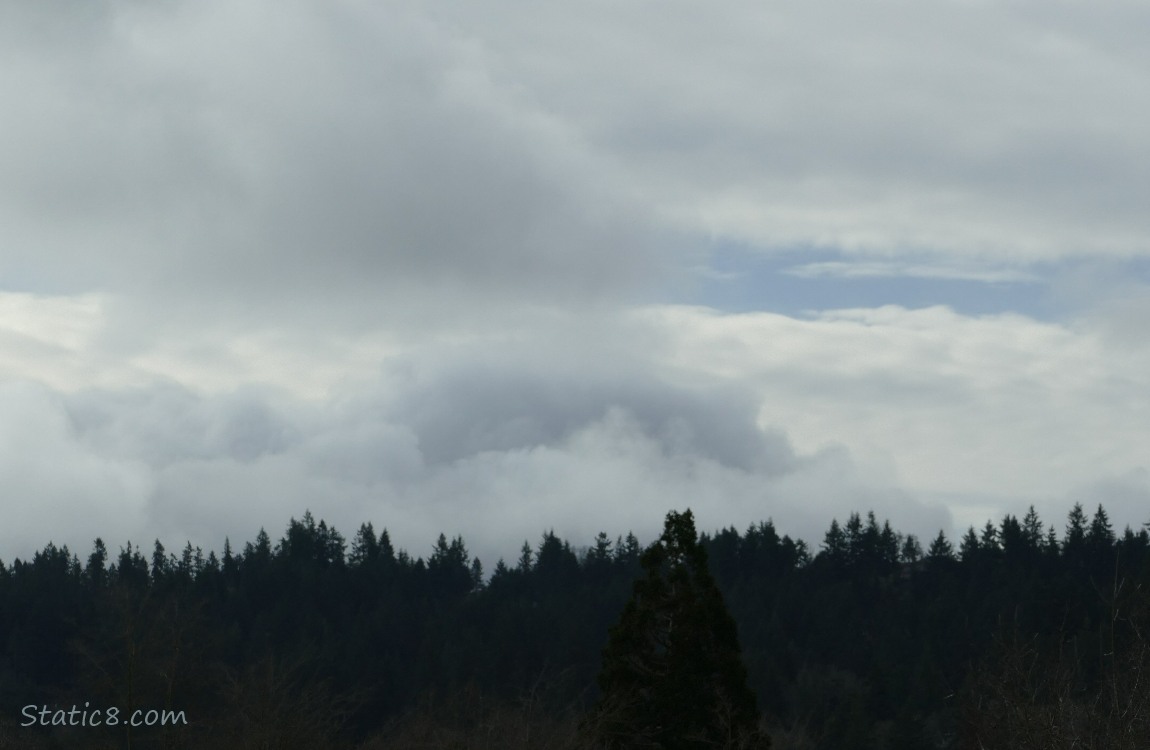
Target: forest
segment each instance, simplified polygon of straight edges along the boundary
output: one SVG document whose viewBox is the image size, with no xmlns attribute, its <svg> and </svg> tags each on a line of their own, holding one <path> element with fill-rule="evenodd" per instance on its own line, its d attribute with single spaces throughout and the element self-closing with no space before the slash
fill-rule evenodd
<svg viewBox="0 0 1150 750">
<path fill-rule="evenodd" d="M 1102 505 L 1091 514 L 1076 504 L 1063 522 L 1046 524 L 1034 510 L 969 530 L 959 539 L 920 540 L 865 512 L 832 521 L 816 548 L 779 532 L 772 522 L 696 533 L 688 514 L 668 513 L 664 536 L 645 546 L 631 533 L 570 542 L 549 531 L 486 574 L 461 537 L 439 536 L 424 556 L 394 548 L 388 531 L 364 522 L 350 539 L 310 513 L 290 521 L 276 542 L 264 530 L 238 548 L 227 539 L 219 553 L 186 546 L 174 553 L 156 540 L 149 550 L 126 543 L 112 551 L 98 538 L 85 557 L 49 543 L 30 559 L 0 563 L 0 746 L 16 748 L 425 748 L 770 747 L 776 749 L 1150 748 L 1149 535 L 1145 527 L 1116 534 Z M 642 673 L 636 655 L 647 643 L 627 628 L 673 627 L 649 602 L 681 599 L 686 590 L 696 603 L 674 615 L 675 633 L 726 637 L 731 648 L 691 659 L 724 659 L 729 716 L 752 717 L 754 738 L 605 740 L 605 732 L 659 689 L 634 688 L 635 701 L 612 702 L 614 687 Z M 124 720 L 138 710 L 184 718 L 184 722 L 133 727 Z M 87 721 L 114 707 L 121 720 L 113 726 Z"/>
</svg>

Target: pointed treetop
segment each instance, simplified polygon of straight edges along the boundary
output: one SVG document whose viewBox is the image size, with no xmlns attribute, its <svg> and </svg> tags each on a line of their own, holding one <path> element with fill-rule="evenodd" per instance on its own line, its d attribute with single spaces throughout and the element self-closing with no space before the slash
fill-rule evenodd
<svg viewBox="0 0 1150 750">
<path fill-rule="evenodd" d="M 729 746 L 732 737 L 741 739 L 740 747 L 760 749 L 769 747 L 770 739 L 759 732 L 756 699 L 747 684 L 735 625 L 706 566 L 706 555 L 695 529 L 692 513 L 668 512 L 663 533 L 641 556 L 645 576 L 635 582 L 633 595 L 611 632 L 600 675 L 601 738 L 608 748 Z"/>
</svg>

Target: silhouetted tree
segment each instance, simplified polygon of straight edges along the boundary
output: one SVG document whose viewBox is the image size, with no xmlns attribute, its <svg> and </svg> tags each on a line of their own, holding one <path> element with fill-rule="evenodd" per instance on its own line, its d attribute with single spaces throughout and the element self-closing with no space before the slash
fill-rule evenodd
<svg viewBox="0 0 1150 750">
<path fill-rule="evenodd" d="M 1031 505 L 1022 522 L 1023 536 L 1028 546 L 1035 551 L 1039 550 L 1043 542 L 1043 524 L 1038 515 L 1033 505 Z"/>
<path fill-rule="evenodd" d="M 1110 563 L 1114 549 L 1115 536 L 1107 514 L 1102 505 L 1099 504 L 1085 536 L 1085 544 L 1091 565 L 1097 569 L 1106 568 Z"/>
<path fill-rule="evenodd" d="M 842 529 L 836 519 L 832 519 L 831 525 L 824 537 L 822 555 L 830 562 L 835 565 L 842 565 L 847 563 L 849 559 L 849 542 L 847 536 Z"/>
<path fill-rule="evenodd" d="M 1008 560 L 1017 560 L 1025 557 L 1030 549 L 1027 540 L 1026 532 L 1015 516 L 1007 514 L 1003 519 L 999 528 L 998 536 L 1004 554 Z"/>
<path fill-rule="evenodd" d="M 939 533 L 930 546 L 927 553 L 927 557 L 932 560 L 952 560 L 954 556 L 953 546 L 947 539 L 944 532 L 940 529 Z"/>
<path fill-rule="evenodd" d="M 525 540 L 521 549 L 521 553 L 517 565 L 517 571 L 525 574 L 530 572 L 533 568 L 534 552 L 529 543 Z"/>
<path fill-rule="evenodd" d="M 899 536 L 893 529 L 888 520 L 884 520 L 881 530 L 878 534 L 877 544 L 879 565 L 887 573 L 896 566 L 899 560 L 900 550 L 900 541 Z M 870 521 L 874 522 L 874 515 L 870 512 L 869 517 Z"/>
<path fill-rule="evenodd" d="M 979 546 L 982 551 L 986 553 L 994 553 L 1001 549 L 998 531 L 994 524 L 988 519 L 979 538 Z"/>
<path fill-rule="evenodd" d="M 362 523 L 353 541 L 348 561 L 354 566 L 365 564 L 371 564 L 378 560 L 380 555 L 380 546 L 371 523 Z"/>
<path fill-rule="evenodd" d="M 746 681 L 736 627 L 707 568 L 707 556 L 698 539 L 690 510 L 667 514 L 663 535 L 641 555 L 644 577 L 635 583 L 633 595 L 617 624 L 611 631 L 599 679 L 602 695 L 600 710 L 602 738 L 610 748 L 712 748 L 738 736 L 747 748 L 768 748 L 770 739 L 759 732 L 757 702 Z"/>
<path fill-rule="evenodd" d="M 108 557 L 106 547 L 102 539 L 97 537 L 94 542 L 93 551 L 89 556 L 85 574 L 88 581 L 93 587 L 101 588 L 107 584 L 107 561 Z"/>
<path fill-rule="evenodd" d="M 922 558 L 923 552 L 921 546 L 916 536 L 912 534 L 908 534 L 904 540 L 900 550 L 900 561 L 904 563 L 911 564 L 918 562 Z"/>
<path fill-rule="evenodd" d="M 847 552 L 848 564 L 857 565 L 864 556 L 866 541 L 860 516 L 857 512 L 853 512 L 849 515 L 845 530 L 847 545 Z"/>
<path fill-rule="evenodd" d="M 1082 561 L 1086 547 L 1086 532 L 1087 526 L 1086 519 L 1081 503 L 1075 503 L 1069 514 L 1061 553 L 1067 558 L 1076 561 Z"/>
<path fill-rule="evenodd" d="M 978 537 L 972 525 L 961 540 L 959 554 L 960 560 L 964 563 L 968 563 L 976 559 L 980 551 L 981 547 Z"/>
</svg>

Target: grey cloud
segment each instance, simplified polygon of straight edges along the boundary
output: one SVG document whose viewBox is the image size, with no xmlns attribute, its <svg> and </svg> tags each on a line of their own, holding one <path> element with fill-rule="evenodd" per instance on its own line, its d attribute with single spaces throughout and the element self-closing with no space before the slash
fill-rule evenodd
<svg viewBox="0 0 1150 750">
<path fill-rule="evenodd" d="M 1117 535 L 1121 535 L 1125 525 L 1129 524 L 1136 532 L 1143 524 L 1150 523 L 1150 471 L 1143 465 L 1122 474 L 1102 478 L 1075 488 L 1063 500 L 1064 506 L 1052 520 L 1060 532 L 1065 526 L 1066 514 L 1075 502 L 1081 503 L 1090 518 L 1100 504 L 1104 507 Z"/>
<path fill-rule="evenodd" d="M 413 353 L 371 386 L 351 388 L 331 400 L 309 403 L 256 387 L 215 395 L 198 394 L 175 385 L 88 390 L 61 397 L 37 386 L 36 415 L 26 415 L 48 438 L 12 455 L 32 467 L 28 456 L 52 457 L 51 480 L 34 470 L 4 476 L 5 493 L 42 483 L 45 513 L 32 506 L 21 519 L 19 532 L 0 540 L 0 555 L 25 554 L 50 539 L 84 548 L 96 532 L 112 543 L 162 541 L 218 548 L 225 535 L 241 542 L 265 525 L 274 536 L 288 517 L 310 509 L 349 534 L 361 520 L 388 527 L 398 543 L 421 555 L 439 532 L 461 533 L 488 565 L 552 526 L 577 544 L 588 543 L 599 530 L 651 537 L 669 507 L 693 507 L 708 526 L 743 525 L 770 517 L 791 534 L 820 533 L 830 511 L 870 497 L 919 515 L 915 502 L 862 478 L 845 449 L 797 455 L 784 434 L 756 427 L 756 400 L 735 384 L 707 381 L 689 384 L 656 377 L 635 362 L 601 356 L 611 347 L 583 348 L 566 356 L 540 342 L 537 347 L 455 346 Z M 60 502 L 91 509 L 83 524 L 57 524 Z M 0 399 L 3 416 L 16 417 L 13 400 Z"/>
<path fill-rule="evenodd" d="M 202 326 L 274 321 L 280 325 L 424 327 L 517 303 L 580 305 L 631 298 L 664 286 L 701 236 L 744 240 L 761 249 L 812 245 L 889 256 L 1012 257 L 1017 263 L 1101 253 L 1144 254 L 1148 111 L 1137 96 L 1150 61 L 1129 34 L 1145 13 L 1126 4 L 1095 11 L 1029 2 L 997 8 L 959 4 L 929 10 L 908 1 L 875 9 L 835 2 L 773 9 L 739 2 L 718 9 L 668 2 L 656 20 L 637 6 L 524 8 L 501 0 L 433 12 L 420 4 L 229 3 L 213 0 L 152 5 L 111 1 L 82 13 L 8 10 L 11 72 L 0 76 L 6 138 L 0 157 L 5 279 L 26 288 L 74 291 L 96 288 L 116 294 L 136 337 Z"/>
<path fill-rule="evenodd" d="M 1087 315 L 1078 330 L 1009 318 L 964 319 L 944 309 L 855 311 L 804 322 L 780 317 L 717 320 L 687 347 L 696 319 L 682 310 L 671 344 L 617 316 L 619 303 L 657 296 L 691 241 L 734 238 L 758 249 L 817 246 L 873 255 L 880 272 L 986 274 L 978 257 L 1024 270 L 1031 260 L 1146 252 L 1147 50 L 1136 38 L 1147 11 L 1123 3 L 1088 9 L 1026 0 L 1009 6 L 827 3 L 789 5 L 664 3 L 653 17 L 644 4 L 530 6 L 495 0 L 442 9 L 419 4 L 111 0 L 78 9 L 45 2 L 1 9 L 0 124 L 0 284 L 29 291 L 98 292 L 101 332 L 81 331 L 59 352 L 34 328 L 0 339 L 22 361 L 5 372 L 44 372 L 61 362 L 59 384 L 112 383 L 68 395 L 22 384 L 0 392 L 8 451 L 1 477 L 10 496 L 39 492 L 40 505 L 19 508 L 20 540 L 39 543 L 60 514 L 78 535 L 110 518 L 108 536 L 147 529 L 217 545 L 219 528 L 240 537 L 309 507 L 345 527 L 371 516 L 419 542 L 443 529 L 485 535 L 490 550 L 551 524 L 580 533 L 654 521 L 671 505 L 697 504 L 715 524 L 808 519 L 812 535 L 825 527 L 824 511 L 905 506 L 929 528 L 946 514 L 872 478 L 857 453 L 895 451 L 918 486 L 1017 491 L 1125 467 L 1142 437 L 1141 352 L 1111 347 Z M 201 391 L 243 379 L 289 382 L 300 365 L 318 399 L 352 359 L 356 377 L 389 356 L 378 382 L 342 384 L 331 399 L 308 403 L 253 386 L 224 396 Z M 1138 341 L 1144 291 L 1136 284 L 1099 312 L 1115 338 Z M 1112 435 L 1116 445 L 1069 446 L 1062 430 Z M 1064 474 L 1034 476 L 1043 454 L 1065 457 Z M 162 371 L 179 384 L 128 389 Z M 576 311 L 564 326 L 539 321 L 557 310 Z M 759 429 L 763 415 L 794 438 Z M 823 449 L 837 439 L 856 453 Z M 63 305 L 63 318 L 89 314 Z"/>
<path fill-rule="evenodd" d="M 657 22 L 636 6 L 615 6 L 607 12 L 564 5 L 536 19 L 537 32 L 526 36 L 476 8 L 468 23 L 503 53 L 505 76 L 527 84 L 551 110 L 585 126 L 596 144 L 630 166 L 628 176 L 666 209 L 666 221 L 698 226 L 768 248 L 815 244 L 895 256 L 925 249 L 947 255 L 1038 260 L 1095 253 L 1144 254 L 1144 214 L 1147 106 L 1130 92 L 1144 89 L 1150 59 L 1128 32 L 1145 21 L 1145 10 L 1126 3 L 1087 8 L 1031 2 L 1000 6 L 898 2 L 876 7 L 830 2 L 765 8 L 755 3 L 726 4 L 721 11 L 678 2 L 662 5 Z M 583 54 L 583 38 L 605 36 L 593 59 Z"/>
<path fill-rule="evenodd" d="M 756 405 L 750 394 L 731 388 L 700 392 L 677 388 L 650 376 L 636 375 L 626 380 L 608 380 L 587 370 L 551 378 L 512 366 L 501 368 L 460 368 L 440 373 L 397 399 L 395 419 L 412 427 L 428 462 L 450 462 L 483 451 L 503 451 L 558 444 L 603 417 L 613 408 L 620 408 L 636 420 L 638 427 L 670 453 L 702 456 L 745 471 L 761 470 L 772 474 L 787 470 L 795 458 L 784 436 L 764 433 L 755 425 Z"/>
<path fill-rule="evenodd" d="M 114 3 L 113 22 L 80 25 L 89 42 L 72 55 L 24 49 L 14 53 L 27 70 L 24 79 L 0 80 L 9 107 L 3 117 L 10 145 L 0 151 L 5 173 L 5 244 L 13 248 L 0 265 L 2 273 L 64 290 L 93 286 L 127 294 L 134 319 L 162 307 L 167 314 L 152 321 L 240 319 L 264 311 L 298 324 L 331 316 L 355 322 L 390 312 L 415 321 L 430 308 L 460 307 L 477 301 L 489 306 L 525 299 L 555 303 L 612 298 L 642 283 L 657 269 L 643 208 L 613 188 L 577 137 L 486 77 L 487 62 L 468 42 L 421 13 L 305 3 L 263 6 L 269 17 L 257 24 L 230 3 L 210 2 L 147 8 Z"/>
<path fill-rule="evenodd" d="M 137 535 L 141 528 L 140 520 L 151 489 L 150 477 L 137 462 L 115 460 L 94 453 L 76 441 L 62 397 L 44 387 L 26 382 L 7 382 L 0 385 L 0 486 L 5 499 L 6 523 L 0 533 L 0 546 L 7 561 L 18 555 L 26 558 L 49 541 L 60 544 L 87 545 L 99 533 L 115 536 Z"/>
<path fill-rule="evenodd" d="M 79 439 L 98 454 L 118 459 L 140 460 L 157 469 L 179 461 L 220 458 L 249 463 L 262 455 L 280 453 L 299 440 L 298 427 L 275 410 L 266 395 L 254 390 L 209 398 L 201 397 L 176 384 L 161 384 L 132 390 L 88 390 L 69 396 L 65 403 L 72 428 Z"/>
</svg>

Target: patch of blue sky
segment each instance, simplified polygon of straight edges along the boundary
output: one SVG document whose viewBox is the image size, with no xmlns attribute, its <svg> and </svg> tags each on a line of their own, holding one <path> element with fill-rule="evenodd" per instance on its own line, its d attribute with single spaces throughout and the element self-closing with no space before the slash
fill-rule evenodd
<svg viewBox="0 0 1150 750">
<path fill-rule="evenodd" d="M 1044 263 L 1025 266 L 965 263 L 934 257 L 883 258 L 846 254 L 831 249 L 799 248 L 788 251 L 763 252 L 729 243 L 713 246 L 707 265 L 693 269 L 693 282 L 681 288 L 682 303 L 703 305 L 726 312 L 768 311 L 803 318 L 809 311 L 894 305 L 913 309 L 944 304 L 964 316 L 1015 313 L 1038 319 L 1056 319 L 1066 312 L 1069 300 L 1056 291 L 1061 279 L 1081 273 L 1087 263 Z M 1125 262 L 1118 274 L 1150 277 L 1150 262 Z"/>
</svg>

